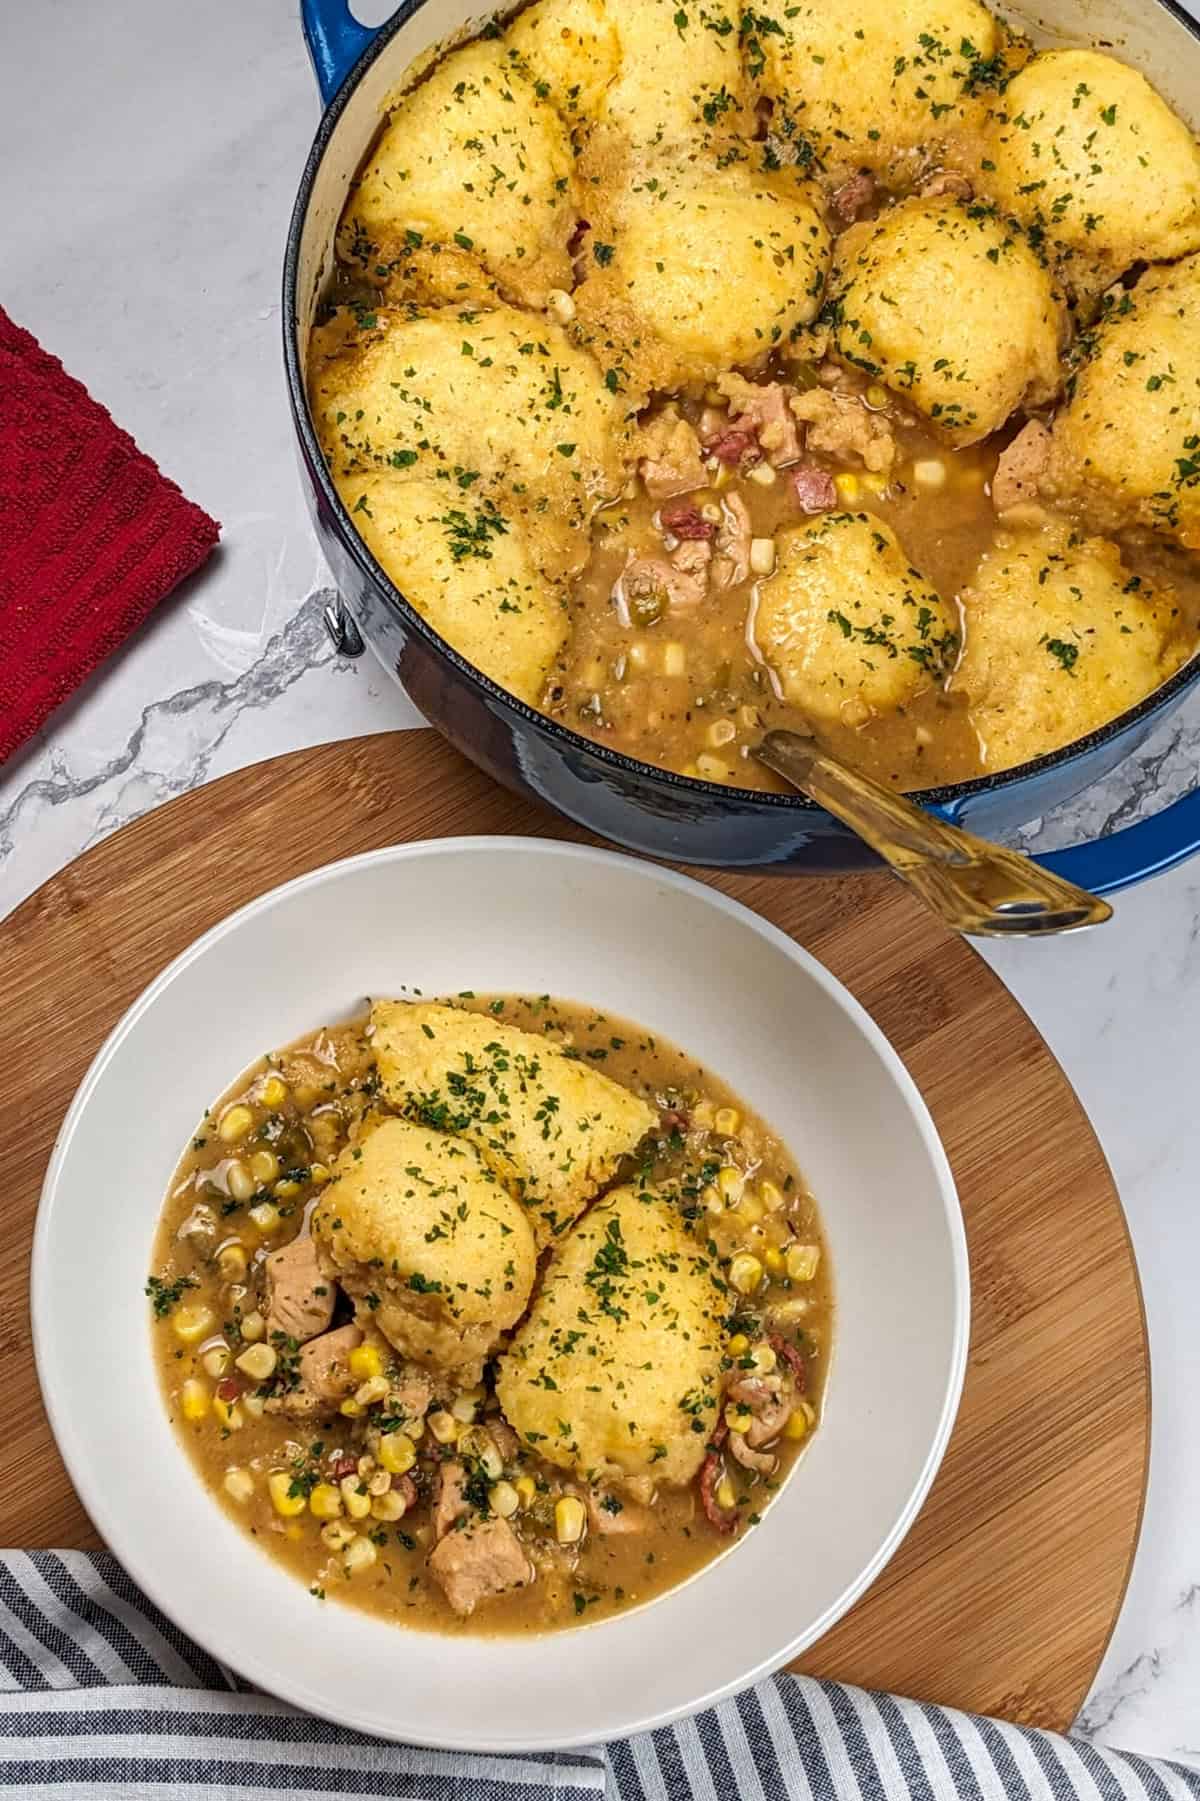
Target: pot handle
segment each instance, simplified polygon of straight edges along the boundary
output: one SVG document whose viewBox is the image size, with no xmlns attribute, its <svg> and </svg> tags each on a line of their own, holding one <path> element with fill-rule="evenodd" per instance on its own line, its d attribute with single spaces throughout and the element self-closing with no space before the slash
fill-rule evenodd
<svg viewBox="0 0 1200 1801">
<path fill-rule="evenodd" d="M 301 25 L 323 101 L 328 104 L 341 86 L 347 74 L 376 36 L 379 27 L 365 27 L 353 17 L 348 0 L 300 0 Z"/>
<path fill-rule="evenodd" d="M 1150 818 L 1098 840 L 1040 856 L 1036 860 L 1057 875 L 1098 895 L 1112 894 L 1139 881 L 1168 870 L 1200 850 L 1200 787 Z"/>
</svg>

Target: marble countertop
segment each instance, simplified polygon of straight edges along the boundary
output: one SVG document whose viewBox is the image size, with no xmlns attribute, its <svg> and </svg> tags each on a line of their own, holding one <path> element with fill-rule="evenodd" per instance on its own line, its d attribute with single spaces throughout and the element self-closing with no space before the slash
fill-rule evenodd
<svg viewBox="0 0 1200 1801">
<path fill-rule="evenodd" d="M 284 238 L 295 187 L 320 112 L 291 0 L 247 0 L 219 26 L 212 9 L 134 0 L 99 8 L 46 0 L 6 20 L 5 154 L 0 159 L 0 215 L 5 222 L 4 302 L 224 528 L 221 551 L 0 775 L 0 915 L 104 834 L 193 786 L 274 754 L 320 741 L 413 725 L 419 716 L 371 662 L 337 659 L 320 624 L 330 585 L 304 512 L 281 371 L 279 285 Z M 1200 1437 L 1192 1398 L 1200 1388 L 1200 1185 L 1200 861 L 1120 898 L 1115 922 L 1099 934 L 1050 946 L 1003 945 L 988 957 L 1052 1045 L 1093 1118 L 1124 1197 L 1145 1287 L 1154 1365 L 1154 1444 L 1145 1527 L 1122 1617 L 1078 1729 L 1106 1743 L 1200 1762 Z M 1121 774 L 1060 815 L 1031 824 L 1029 843 L 1066 843 L 1137 818 L 1192 782 L 1200 761 L 1200 697 L 1195 697 Z M 1113 1381 L 1121 1380 L 1121 1346 L 1113 1345 Z"/>
</svg>

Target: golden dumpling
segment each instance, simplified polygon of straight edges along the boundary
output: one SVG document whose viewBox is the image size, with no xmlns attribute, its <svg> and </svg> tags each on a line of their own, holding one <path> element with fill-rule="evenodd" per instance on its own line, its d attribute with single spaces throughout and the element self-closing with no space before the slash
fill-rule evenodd
<svg viewBox="0 0 1200 1801">
<path fill-rule="evenodd" d="M 616 1191 L 594 1206 L 553 1252 L 530 1314 L 500 1360 L 496 1391 L 506 1418 L 526 1444 L 547 1460 L 588 1480 L 652 1479 L 670 1486 L 690 1482 L 704 1459 L 719 1400 L 727 1299 L 704 1243 L 688 1234 L 674 1206 L 650 1189 L 629 1186 Z"/>
<path fill-rule="evenodd" d="M 507 27 L 507 39 L 556 108 L 569 118 L 596 118 L 605 91 L 621 67 L 621 41 L 607 0 L 536 0 Z"/>
<path fill-rule="evenodd" d="M 966 693 L 986 770 L 1003 770 L 1076 741 L 1138 703 L 1164 681 L 1185 657 L 1184 638 L 1170 594 L 1157 594 L 1143 578 L 1129 576 L 1116 547 L 1098 539 L 1085 539 L 1060 522 L 1043 529 L 1028 528 L 1006 533 L 1005 544 L 986 553 L 964 598 L 967 643 L 953 686 Z"/>
<path fill-rule="evenodd" d="M 581 330 L 597 347 L 597 355 L 617 359 L 635 393 L 705 383 L 731 367 L 755 368 L 815 316 L 821 302 L 831 239 L 807 189 L 788 171 L 757 175 L 742 161 L 723 168 L 703 159 L 682 166 L 635 161 L 616 194 L 600 207 L 584 252 L 588 271 L 575 296 Z"/>
<path fill-rule="evenodd" d="M 534 707 L 541 703 L 549 675 L 570 634 L 570 617 L 566 590 L 545 578 L 532 563 L 523 531 L 494 503 L 427 480 L 406 480 L 391 474 L 338 477 L 338 490 L 362 538 L 390 579 L 429 624 L 463 657 L 513 695 Z"/>
<path fill-rule="evenodd" d="M 771 136 L 810 170 L 885 169 L 916 148 L 931 153 L 981 123 L 986 112 L 981 83 L 1002 41 L 998 23 L 980 0 L 841 0 L 835 7 L 822 0 L 769 0 L 746 16 L 745 45 L 750 71 L 773 106 Z"/>
<path fill-rule="evenodd" d="M 827 514 L 807 524 L 787 528 L 778 537 L 776 571 L 760 584 L 752 625 L 753 641 L 784 697 L 812 720 L 862 724 L 871 713 L 893 711 L 950 672 L 958 651 L 957 625 L 947 606 L 911 565 L 894 534 L 880 518 L 862 512 Z"/>
<path fill-rule="evenodd" d="M 1076 373 L 1072 398 L 1056 418 L 1051 436 L 1046 492 L 1073 502 L 1101 529 L 1114 530 L 1131 525 L 1150 527 L 1192 550 L 1200 550 L 1200 254 L 1169 268 L 1148 272 L 1132 291 L 1113 291 L 1088 344 L 1091 353 Z"/>
<path fill-rule="evenodd" d="M 455 51 L 400 100 L 349 198 L 338 239 L 342 257 L 396 297 L 478 303 L 497 285 L 505 296 L 539 308 L 551 289 L 571 286 L 571 265 L 567 247 L 576 223 L 573 156 L 566 127 L 503 42 L 486 38 Z"/>
<path fill-rule="evenodd" d="M 598 117 L 641 150 L 686 145 L 727 135 L 746 125 L 746 89 L 737 21 L 719 0 L 692 0 L 681 6 L 677 0 L 606 0 L 606 9 L 617 30 L 620 47 L 619 74 L 603 95 Z"/>
<path fill-rule="evenodd" d="M 1015 76 L 998 101 L 986 136 L 982 183 L 1005 209 L 1045 236 L 1048 251 L 1067 254 L 1067 274 L 1083 288 L 1102 289 L 1135 260 L 1164 261 L 1200 247 L 1200 149 L 1189 130 L 1139 72 L 1097 50 L 1069 49 L 1039 53 Z"/>
<path fill-rule="evenodd" d="M 545 1038 L 486 1017 L 437 1003 L 378 1002 L 372 1010 L 373 1043 L 385 1097 L 398 1110 L 467 1139 L 528 1207 L 542 1243 L 564 1231 L 658 1121 L 656 1110 L 588 1065 L 570 1057 Z"/>
<path fill-rule="evenodd" d="M 900 394 L 955 444 L 971 444 L 998 430 L 1018 407 L 1044 403 L 1060 386 L 1058 355 L 1064 320 L 1050 278 L 1021 237 L 986 210 L 946 197 L 906 200 L 870 222 L 852 227 L 839 242 L 837 268 L 831 286 L 834 346 L 844 361 L 863 369 Z"/>
<path fill-rule="evenodd" d="M 445 484 L 448 507 L 489 498 L 508 517 L 521 513 L 535 564 L 553 577 L 580 566 L 589 552 L 583 529 L 598 506 L 621 490 L 628 437 L 624 405 L 608 388 L 594 359 L 571 341 L 559 325 L 501 306 L 486 312 L 343 309 L 312 334 L 309 376 L 310 404 L 321 444 L 335 478 L 388 471 Z"/>
<path fill-rule="evenodd" d="M 536 1272 L 536 1247 L 528 1218 L 470 1144 L 402 1120 L 387 1119 L 339 1156 L 334 1175 L 312 1216 L 311 1228 L 323 1259 L 355 1303 L 364 1322 L 372 1324 L 406 1357 L 457 1375 L 464 1384 L 477 1380 L 485 1360 L 526 1308 Z"/>
</svg>

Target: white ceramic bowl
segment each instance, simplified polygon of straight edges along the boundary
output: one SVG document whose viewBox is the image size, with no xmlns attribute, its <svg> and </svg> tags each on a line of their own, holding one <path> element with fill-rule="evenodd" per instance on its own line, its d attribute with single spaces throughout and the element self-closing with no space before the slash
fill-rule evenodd
<svg viewBox="0 0 1200 1801">
<path fill-rule="evenodd" d="M 968 1342 L 969 1280 L 964 1236 L 950 1169 L 923 1103 L 895 1053 L 860 1007 L 808 954 L 747 910 L 682 876 L 611 853 L 533 839 L 455 839 L 390 849 L 330 866 L 263 896 L 199 940 L 146 989 L 99 1052 L 65 1119 L 44 1184 L 31 1272 L 36 1359 L 50 1419 L 74 1484 L 106 1542 L 163 1610 L 221 1661 L 298 1706 L 379 1736 L 445 1747 L 516 1750 L 589 1743 L 657 1726 L 762 1677 L 820 1637 L 880 1572 L 913 1520 L 941 1459 L 959 1400 Z M 164 1416 L 150 1354 L 144 1286 L 159 1204 L 177 1157 L 204 1106 L 260 1054 L 352 1009 L 362 997 L 400 991 L 548 991 L 623 1014 L 675 1040 L 731 1082 L 789 1143 L 820 1201 L 832 1253 L 839 1311 L 823 1426 L 762 1523 L 722 1559 L 675 1591 L 622 1617 L 543 1637 L 491 1639 L 409 1632 L 332 1602 L 320 1603 L 240 1533 L 198 1483 Z"/>
</svg>

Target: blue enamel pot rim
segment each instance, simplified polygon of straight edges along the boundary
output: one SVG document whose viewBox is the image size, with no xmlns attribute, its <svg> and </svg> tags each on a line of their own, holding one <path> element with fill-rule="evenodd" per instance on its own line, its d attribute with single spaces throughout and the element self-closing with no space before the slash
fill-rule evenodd
<svg viewBox="0 0 1200 1801">
<path fill-rule="evenodd" d="M 692 795 L 743 799 L 785 815 L 822 812 L 804 795 L 734 788 L 664 770 L 604 746 L 527 705 L 471 664 L 420 615 L 371 555 L 343 505 L 322 454 L 310 414 L 297 330 L 300 245 L 312 192 L 324 155 L 345 109 L 366 71 L 429 0 L 404 0 L 380 27 L 364 27 L 352 15 L 347 0 L 301 0 L 301 21 L 325 107 L 303 170 L 288 232 L 283 272 L 282 315 L 285 365 L 291 408 L 308 470 L 350 556 L 401 622 L 451 665 L 460 678 L 568 751 L 583 753 L 630 778 L 649 778 Z M 1200 790 L 1199 786 L 1156 815 L 1105 839 L 1040 856 L 1037 861 L 1099 892 L 1114 892 L 1170 867 L 1200 851 Z M 1200 681 L 1200 653 L 1139 703 L 1079 740 L 1010 769 L 911 793 L 915 803 L 950 818 L 971 798 L 1016 786 L 1087 756 L 1131 728 L 1148 722 Z M 1182 24 L 1200 47 L 1200 23 L 1175 0 L 1154 0 L 1155 5 Z M 1116 852 L 1117 843 L 1128 844 L 1129 857 Z M 1177 838 L 1167 820 L 1181 824 Z"/>
</svg>

